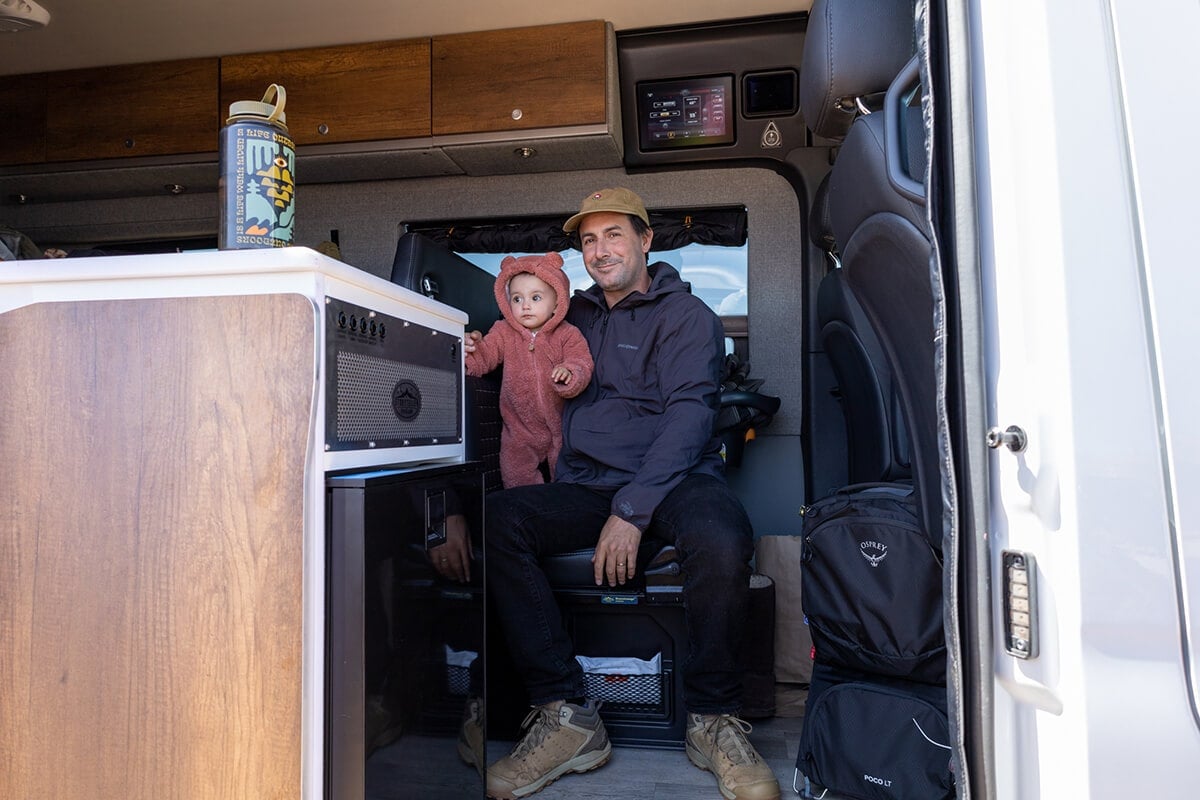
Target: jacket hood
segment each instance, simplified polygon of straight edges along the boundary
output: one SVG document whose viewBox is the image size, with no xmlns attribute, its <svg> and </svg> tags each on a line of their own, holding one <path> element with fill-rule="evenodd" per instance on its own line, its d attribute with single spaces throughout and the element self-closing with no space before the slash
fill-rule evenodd
<svg viewBox="0 0 1200 800">
<path fill-rule="evenodd" d="M 494 285 L 494 293 L 499 308 L 506 321 L 519 332 L 527 330 L 519 322 L 511 316 L 511 306 L 508 295 L 508 285 L 512 278 L 521 273 L 530 273 L 542 280 L 556 292 L 556 303 L 553 315 L 544 325 L 541 330 L 547 332 L 556 327 L 565 317 L 568 309 L 570 297 L 570 282 L 563 269 L 563 259 L 556 253 L 551 252 L 544 255 L 530 255 L 518 257 L 508 256 L 501 263 L 501 268 Z"/>
</svg>

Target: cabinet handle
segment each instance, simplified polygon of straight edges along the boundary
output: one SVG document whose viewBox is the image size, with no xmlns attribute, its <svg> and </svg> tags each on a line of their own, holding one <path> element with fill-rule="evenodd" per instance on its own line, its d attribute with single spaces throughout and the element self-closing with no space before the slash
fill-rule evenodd
<svg viewBox="0 0 1200 800">
<path fill-rule="evenodd" d="M 322 123 L 317 126 L 317 132 L 323 136 L 328 135 L 329 131 L 329 127 L 326 123 Z"/>
<path fill-rule="evenodd" d="M 134 148 L 135 144 L 135 140 L 132 138 L 125 139 L 123 144 L 126 149 L 130 149 Z"/>
<path fill-rule="evenodd" d="M 514 108 L 511 113 L 511 117 L 514 121 L 519 120 L 523 117 L 523 111 L 519 108 Z"/>
</svg>

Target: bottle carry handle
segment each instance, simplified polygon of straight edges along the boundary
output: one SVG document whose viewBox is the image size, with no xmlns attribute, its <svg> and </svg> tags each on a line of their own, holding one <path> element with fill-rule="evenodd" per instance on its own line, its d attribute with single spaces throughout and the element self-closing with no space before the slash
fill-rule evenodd
<svg viewBox="0 0 1200 800">
<path fill-rule="evenodd" d="M 267 123 L 275 124 L 283 114 L 286 101 L 286 91 L 282 85 L 272 83 L 267 89 L 263 96 L 262 101 L 265 104 L 270 104 L 274 99 L 274 109 L 267 119 Z"/>
</svg>

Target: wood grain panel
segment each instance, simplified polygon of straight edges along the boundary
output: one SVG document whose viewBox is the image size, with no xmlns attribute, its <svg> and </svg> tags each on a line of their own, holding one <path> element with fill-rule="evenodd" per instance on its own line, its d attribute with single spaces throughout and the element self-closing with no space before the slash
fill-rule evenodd
<svg viewBox="0 0 1200 800">
<path fill-rule="evenodd" d="M 218 59 L 210 58 L 63 71 L 49 74 L 47 118 L 47 160 L 64 161 L 118 157 L 215 152 L 218 146 Z"/>
<path fill-rule="evenodd" d="M 45 160 L 45 142 L 47 73 L 8 76 L 0 80 L 0 165 L 10 165 L 41 162 Z"/>
<path fill-rule="evenodd" d="M 433 38 L 433 130 L 435 135 L 505 131 L 605 123 L 605 95 L 606 24 L 602 21 L 582 22 L 442 36 Z M 520 119 L 513 119 L 513 109 L 521 109 Z"/>
<path fill-rule="evenodd" d="M 419 137 L 430 136 L 430 44 L 428 38 L 225 57 L 221 59 L 220 103 L 224 117 L 232 101 L 259 100 L 271 82 L 281 84 L 287 91 L 286 113 L 288 130 L 298 145 Z"/>
<path fill-rule="evenodd" d="M 0 457 L 4 466 L 6 503 L 0 505 L 0 798 L 165 799 L 296 798 L 300 796 L 301 671 L 304 466 L 314 385 L 312 306 L 299 295 L 42 303 L 0 315 L 0 347 L 7 375 L 0 385 Z"/>
</svg>

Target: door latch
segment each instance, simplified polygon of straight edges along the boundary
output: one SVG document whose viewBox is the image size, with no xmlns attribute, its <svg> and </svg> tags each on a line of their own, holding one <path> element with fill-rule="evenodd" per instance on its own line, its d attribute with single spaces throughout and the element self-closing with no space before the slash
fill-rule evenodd
<svg viewBox="0 0 1200 800">
<path fill-rule="evenodd" d="M 1002 431 L 997 425 L 988 430 L 986 436 L 986 443 L 989 448 L 995 449 L 1004 446 L 1014 453 L 1022 452 L 1028 444 L 1028 436 L 1020 426 L 1013 425 Z"/>
</svg>

